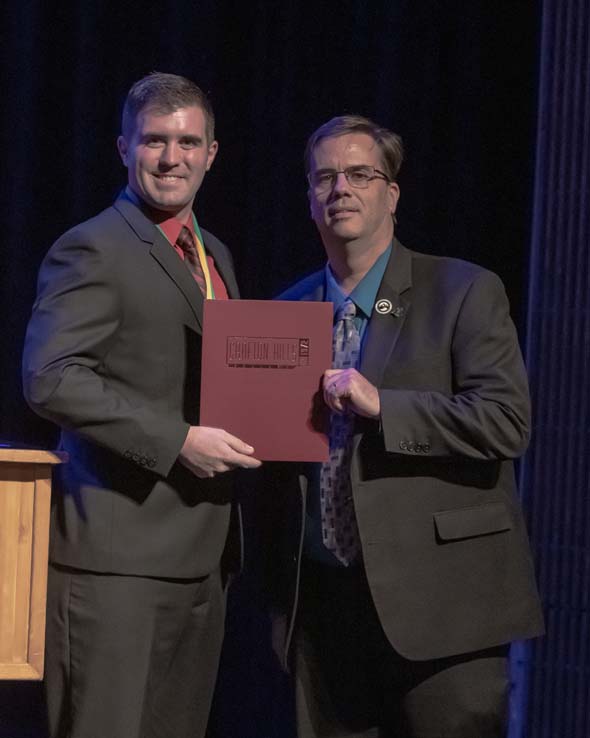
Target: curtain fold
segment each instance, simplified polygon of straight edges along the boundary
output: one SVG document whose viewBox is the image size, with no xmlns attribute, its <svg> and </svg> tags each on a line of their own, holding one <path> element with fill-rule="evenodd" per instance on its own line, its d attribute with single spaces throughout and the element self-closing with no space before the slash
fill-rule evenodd
<svg viewBox="0 0 590 738">
<path fill-rule="evenodd" d="M 544 0 L 542 26 L 533 220 L 529 273 L 526 354 L 535 411 L 533 444 L 521 468 L 521 489 L 529 514 L 529 529 L 535 552 L 537 572 L 547 620 L 547 636 L 528 646 L 519 645 L 513 652 L 513 672 L 517 680 L 510 738 L 587 738 L 590 734 L 590 455 L 590 219 L 590 3 L 586 0 Z"/>
</svg>

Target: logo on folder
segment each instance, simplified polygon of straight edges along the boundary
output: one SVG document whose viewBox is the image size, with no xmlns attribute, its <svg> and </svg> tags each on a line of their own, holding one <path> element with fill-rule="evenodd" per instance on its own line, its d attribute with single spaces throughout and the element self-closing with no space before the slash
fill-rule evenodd
<svg viewBox="0 0 590 738">
<path fill-rule="evenodd" d="M 232 336 L 227 338 L 226 351 L 226 363 L 227 367 L 246 368 L 284 368 L 291 369 L 300 366 L 306 366 L 310 364 L 310 338 L 250 337 Z"/>
</svg>

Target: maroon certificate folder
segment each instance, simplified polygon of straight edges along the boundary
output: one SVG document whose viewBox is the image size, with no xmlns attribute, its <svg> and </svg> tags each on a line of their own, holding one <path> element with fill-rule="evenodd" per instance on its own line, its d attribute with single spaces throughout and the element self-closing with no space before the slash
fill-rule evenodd
<svg viewBox="0 0 590 738">
<path fill-rule="evenodd" d="M 322 427 L 320 389 L 323 372 L 331 366 L 333 303 L 245 300 L 206 300 L 204 310 L 200 412 L 200 425 L 222 428 L 255 447 L 255 458 L 271 461 L 325 461 L 328 457 L 328 439 Z"/>
</svg>

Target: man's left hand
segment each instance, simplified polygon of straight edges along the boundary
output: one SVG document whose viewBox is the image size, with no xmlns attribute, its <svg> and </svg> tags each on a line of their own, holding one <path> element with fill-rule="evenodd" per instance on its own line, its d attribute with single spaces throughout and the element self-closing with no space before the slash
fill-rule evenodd
<svg viewBox="0 0 590 738">
<path fill-rule="evenodd" d="M 380 418 L 380 400 L 377 388 L 355 369 L 332 369 L 324 371 L 323 380 L 323 394 L 326 405 L 332 410 L 340 413 L 351 411 L 361 416 L 374 419 Z"/>
</svg>

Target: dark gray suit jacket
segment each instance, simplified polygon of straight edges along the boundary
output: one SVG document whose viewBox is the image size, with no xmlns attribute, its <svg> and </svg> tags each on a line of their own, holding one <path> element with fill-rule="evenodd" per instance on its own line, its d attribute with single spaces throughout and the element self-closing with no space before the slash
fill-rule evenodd
<svg viewBox="0 0 590 738">
<path fill-rule="evenodd" d="M 36 301 L 26 337 L 23 370 L 25 397 L 34 410 L 62 427 L 62 448 L 70 454 L 70 462 L 62 468 L 53 499 L 50 559 L 55 563 L 97 571 L 168 577 L 199 577 L 217 568 L 228 534 L 233 472 L 201 481 L 176 462 L 190 424 L 198 424 L 202 314 L 203 297 L 193 278 L 166 239 L 136 205 L 121 197 L 112 207 L 67 232 L 54 244 L 42 264 Z M 229 252 L 215 237 L 203 230 L 206 251 L 211 254 L 232 298 L 239 296 Z"/>
<path fill-rule="evenodd" d="M 512 459 L 522 455 L 528 442 L 530 406 L 525 372 L 503 285 L 493 273 L 466 262 L 414 253 L 396 241 L 376 300 L 389 300 L 392 309 L 383 315 L 374 310 L 367 328 L 360 372 L 380 390 L 381 423 L 357 419 L 351 475 L 354 502 L 368 582 L 384 630 L 396 650 L 409 659 L 429 659 L 476 650 L 541 633 L 542 621 L 525 528 L 515 490 Z M 301 546 L 301 527 L 292 523 L 303 521 L 308 477 L 305 468 L 282 467 L 276 507 L 285 525 L 283 554 L 292 574 L 281 578 L 292 586 L 283 590 L 283 605 L 294 612 Z M 324 291 L 324 273 L 319 271 L 295 285 L 278 299 L 322 300 Z"/>
</svg>

